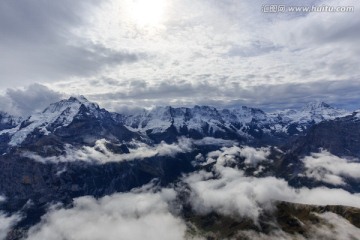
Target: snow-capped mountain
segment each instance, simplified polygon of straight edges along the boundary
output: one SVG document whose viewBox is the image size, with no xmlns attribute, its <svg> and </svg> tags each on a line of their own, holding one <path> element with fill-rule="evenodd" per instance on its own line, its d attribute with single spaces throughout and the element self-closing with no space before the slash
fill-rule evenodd
<svg viewBox="0 0 360 240">
<path fill-rule="evenodd" d="M 350 112 L 342 109 L 338 109 L 331 106 L 323 102 L 311 102 L 299 110 L 289 109 L 278 111 L 268 114 L 269 118 L 272 119 L 272 128 L 278 131 L 282 131 L 288 134 L 296 134 L 302 132 L 308 128 L 308 127 L 325 120 L 330 120 L 334 119 L 338 117 L 342 117 L 350 114 Z"/>
<path fill-rule="evenodd" d="M 169 106 L 165 107 L 157 107 L 151 110 L 128 116 L 114 113 L 113 117 L 133 131 L 138 131 L 149 135 L 154 136 L 172 132 L 174 134 L 191 137 L 199 138 L 207 136 L 226 138 L 234 138 L 257 139 L 261 138 L 265 135 L 283 135 L 287 136 L 301 133 L 309 127 L 324 120 L 334 119 L 351 113 L 344 110 L 334 108 L 327 104 L 322 102 L 315 102 L 307 105 L 299 110 L 288 109 L 271 113 L 266 113 L 259 109 L 244 106 L 236 108 L 224 109 L 217 109 L 213 107 L 205 106 L 196 106 L 192 108 L 187 108 L 181 107 L 177 108 Z"/>
<path fill-rule="evenodd" d="M 165 106 L 167 107 L 157 107 L 148 111 L 144 110 L 139 114 L 129 115 L 113 114 L 113 118 L 126 126 L 133 131 L 145 134 L 156 140 L 157 139 L 165 140 L 169 139 L 173 139 L 178 136 L 184 136 L 194 138 L 200 138 L 208 136 L 228 139 L 233 138 L 251 137 L 248 133 L 256 124 L 266 120 L 266 114 L 259 109 L 244 107 L 228 109 L 219 109 L 209 106 L 195 106 L 191 108 Z"/>
<path fill-rule="evenodd" d="M 79 96 L 60 101 L 52 104 L 43 111 L 32 115 L 12 129 L 7 129 L 0 132 L 0 136 L 5 135 L 9 136 L 9 140 L 8 145 L 12 147 L 23 145 L 27 141 L 33 142 L 43 138 L 56 139 L 56 141 L 77 142 L 93 142 L 98 140 L 99 136 L 115 139 L 131 138 L 134 134 L 114 121 L 111 117 L 110 113 L 104 109 L 102 109 L 95 103 L 89 102 L 84 96 Z"/>
<path fill-rule="evenodd" d="M 318 123 L 324 120 L 334 119 L 338 117 L 344 116 L 349 114 L 349 112 L 345 110 L 335 108 L 323 102 L 311 102 L 299 110 L 295 110 L 289 109 L 283 111 L 279 111 L 272 114 L 271 115 L 280 117 L 283 122 L 286 123 L 296 122 L 297 123 L 306 123 L 313 122 Z"/>
<path fill-rule="evenodd" d="M 244 106 L 226 109 L 219 109 L 210 106 L 178 107 L 156 107 L 151 110 L 144 110 L 138 114 L 128 115 L 116 113 L 111 113 L 101 108 L 95 103 L 89 102 L 84 96 L 79 96 L 53 103 L 42 112 L 36 113 L 20 123 L 6 114 L 2 114 L 1 122 L 3 127 L 0 132 L 0 136 L 7 141 L 8 146 L 14 147 L 43 139 L 55 139 L 60 142 L 73 143 L 93 143 L 101 137 L 118 142 L 137 137 L 149 138 L 155 142 L 173 142 L 182 136 L 197 139 L 208 137 L 237 140 L 248 143 L 255 142 L 262 144 L 283 142 L 290 136 L 302 133 L 310 126 L 323 121 L 350 114 L 344 110 L 334 108 L 323 102 L 311 103 L 299 110 L 286 110 L 270 113 L 266 113 L 259 109 Z"/>
</svg>

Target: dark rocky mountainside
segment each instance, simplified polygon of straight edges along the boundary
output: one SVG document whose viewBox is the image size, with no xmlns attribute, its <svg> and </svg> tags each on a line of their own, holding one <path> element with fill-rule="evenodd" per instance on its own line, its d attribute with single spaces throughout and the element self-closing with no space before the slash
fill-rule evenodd
<svg viewBox="0 0 360 240">
<path fill-rule="evenodd" d="M 327 121 L 323 121 L 315 125 L 309 130 L 305 136 L 300 137 L 294 142 L 290 148 L 291 152 L 296 155 L 305 155 L 311 152 L 315 152 L 319 150 L 319 148 L 325 149 L 334 154 L 340 156 L 350 156 L 360 158 L 360 122 L 359 113 L 355 112 L 350 115 L 332 120 Z"/>
</svg>

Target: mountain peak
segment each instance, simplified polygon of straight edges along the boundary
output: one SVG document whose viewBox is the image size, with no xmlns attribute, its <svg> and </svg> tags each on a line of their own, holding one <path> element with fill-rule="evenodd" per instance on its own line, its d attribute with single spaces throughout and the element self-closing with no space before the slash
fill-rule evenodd
<svg viewBox="0 0 360 240">
<path fill-rule="evenodd" d="M 99 108 L 98 104 L 89 101 L 82 95 L 78 96 L 72 96 L 67 99 L 54 103 L 50 104 L 43 112 L 44 113 L 50 113 L 61 112 L 68 108 L 72 108 L 79 109 L 81 105 L 83 105 L 89 109 L 97 109 Z"/>
<path fill-rule="evenodd" d="M 51 104 L 41 113 L 36 113 L 30 116 L 14 135 L 11 138 L 9 145 L 16 146 L 22 143 L 30 133 L 37 129 L 45 135 L 49 134 L 49 130 L 56 125 L 56 128 L 61 127 L 65 127 L 72 123 L 75 117 L 78 116 L 81 109 L 85 107 L 88 112 L 92 115 L 98 117 L 102 115 L 99 112 L 99 106 L 95 103 L 90 102 L 83 96 L 79 96 L 75 97 L 73 96 L 68 99 L 62 100 Z"/>
<path fill-rule="evenodd" d="M 88 103 L 89 101 L 85 96 L 81 95 L 77 96 L 72 96 L 67 100 L 70 101 L 74 102 L 76 101 L 82 103 Z"/>
<path fill-rule="evenodd" d="M 314 102 L 309 102 L 309 103 L 305 105 L 306 106 L 301 109 L 304 111 L 311 111 L 319 109 L 333 109 L 333 107 L 326 103 L 322 101 L 312 101 Z"/>
</svg>

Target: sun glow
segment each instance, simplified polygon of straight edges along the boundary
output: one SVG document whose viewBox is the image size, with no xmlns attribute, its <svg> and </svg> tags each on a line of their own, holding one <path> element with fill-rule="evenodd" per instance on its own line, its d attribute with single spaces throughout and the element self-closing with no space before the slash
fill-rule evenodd
<svg viewBox="0 0 360 240">
<path fill-rule="evenodd" d="M 166 5 L 166 0 L 133 0 L 131 6 L 131 17 L 136 24 L 142 26 L 155 26 L 159 25 L 163 22 L 165 13 Z"/>
</svg>

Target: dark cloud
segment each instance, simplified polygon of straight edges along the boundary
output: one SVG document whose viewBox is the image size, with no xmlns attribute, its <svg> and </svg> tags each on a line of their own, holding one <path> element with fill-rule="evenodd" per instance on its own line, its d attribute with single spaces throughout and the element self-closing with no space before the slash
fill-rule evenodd
<svg viewBox="0 0 360 240">
<path fill-rule="evenodd" d="M 68 1 L 70 0 L 50 2 L 39 0 L 21 1 L 13 1 L 5 0 L 0 2 L 0 48 L 2 55 L 0 62 L 0 69 L 5 87 L 14 87 L 24 83 L 27 84 L 36 81 L 53 81 L 74 76 L 87 76 L 95 73 L 107 66 L 112 66 L 120 64 L 134 62 L 138 60 L 139 55 L 131 53 L 126 50 L 119 50 L 111 49 L 100 44 L 94 43 L 90 40 L 74 34 L 74 29 L 88 25 L 89 16 L 93 15 L 95 10 L 100 8 L 107 1 L 94 1 L 90 0 L 78 2 Z"/>
<path fill-rule="evenodd" d="M 329 22 L 323 21 L 316 21 L 318 22 L 312 21 L 307 23 L 303 25 L 301 31 L 304 36 L 306 35 L 307 38 L 314 41 L 318 44 L 330 43 L 335 42 L 341 42 L 354 43 L 360 39 L 360 19 L 352 16 L 354 13 L 347 13 L 347 15 L 341 17 L 339 16 L 335 16 L 330 20 L 332 24 L 329 24 Z"/>
<path fill-rule="evenodd" d="M 164 81 L 157 84 L 152 84 L 142 81 L 135 81 L 130 84 L 126 90 L 122 91 L 89 95 L 90 99 L 101 102 L 105 105 L 113 109 L 114 105 L 106 105 L 110 102 L 115 102 L 119 105 L 129 105 L 129 102 L 133 102 L 133 106 L 140 107 L 147 107 L 153 105 L 193 105 L 198 104 L 202 105 L 225 106 L 229 107 L 241 105 L 264 108 L 266 110 L 281 108 L 300 107 L 311 101 L 321 100 L 339 107 L 345 107 L 351 110 L 359 108 L 360 92 L 358 80 L 345 80 L 321 81 L 305 83 L 288 83 L 272 85 L 268 84 L 260 85 L 249 87 L 243 87 L 239 84 L 227 85 L 216 84 L 203 80 L 205 81 L 194 83 L 189 82 L 180 84 L 176 82 Z M 122 109 L 118 105 L 116 109 Z"/>
<path fill-rule="evenodd" d="M 62 98 L 62 94 L 61 94 L 50 89 L 43 85 L 39 84 L 33 84 L 23 90 L 19 89 L 8 89 L 5 96 L 0 96 L 6 104 L 2 104 L 2 110 L 9 113 L 16 115 L 20 115 L 25 117 L 36 111 L 42 110 L 50 104 L 50 103 L 58 101 Z"/>
<path fill-rule="evenodd" d="M 207 81 L 203 81 L 198 83 L 190 83 L 190 82 L 179 84 L 175 82 L 165 81 L 155 84 L 140 80 L 132 81 L 126 85 L 119 85 L 117 80 L 112 79 L 107 79 L 103 80 L 97 80 L 92 83 L 97 86 L 102 86 L 106 83 L 112 85 L 122 88 L 122 90 L 100 94 L 91 94 L 85 95 L 91 100 L 99 103 L 108 110 L 113 111 L 129 113 L 138 111 L 143 108 L 150 107 L 156 105 L 190 106 L 197 105 L 209 105 L 219 107 L 232 107 L 244 105 L 252 107 L 257 107 L 267 111 L 285 108 L 298 108 L 310 102 L 320 100 L 341 108 L 345 108 L 349 110 L 354 110 L 359 108 L 360 95 L 359 82 L 355 80 L 322 81 L 306 83 L 291 83 L 272 85 L 262 85 L 245 88 L 238 84 L 228 85 L 215 84 Z M 27 116 L 33 112 L 44 109 L 49 104 L 57 101 L 66 96 L 39 84 L 34 84 L 25 89 L 8 89 L 5 95 L 0 96 L 1 104 L 0 110 L 8 112 L 17 115 Z"/>
</svg>

